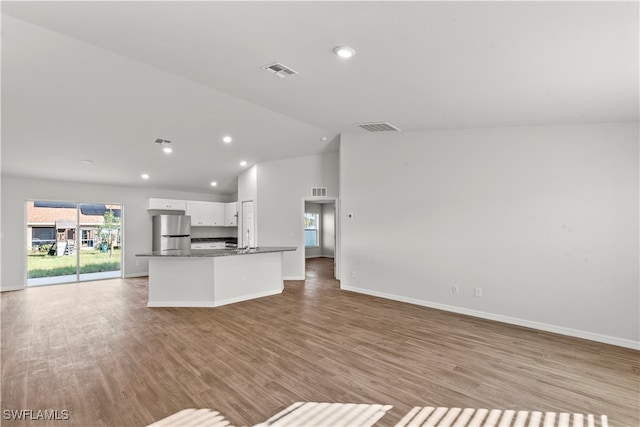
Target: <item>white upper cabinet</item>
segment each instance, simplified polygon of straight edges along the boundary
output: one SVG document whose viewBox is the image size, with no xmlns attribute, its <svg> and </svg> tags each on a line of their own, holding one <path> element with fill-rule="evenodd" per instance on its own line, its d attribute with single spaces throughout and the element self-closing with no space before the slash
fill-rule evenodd
<svg viewBox="0 0 640 427">
<path fill-rule="evenodd" d="M 237 202 L 231 202 L 225 204 L 224 226 L 237 226 Z"/>
<path fill-rule="evenodd" d="M 217 226 L 224 226 L 225 218 L 225 204 L 218 202 L 212 202 L 211 205 L 212 212 L 211 215 L 212 221 L 212 225 Z"/>
<path fill-rule="evenodd" d="M 191 216 L 191 226 L 224 226 L 224 203 L 215 202 L 193 201 L 187 201 L 185 214 Z"/>
<path fill-rule="evenodd" d="M 191 226 L 214 226 L 218 227 L 225 226 L 233 226 L 237 225 L 237 202 L 230 203 L 199 201 L 175 200 L 170 199 L 148 198 L 148 210 L 177 211 L 182 211 L 187 215 L 191 217 Z"/>
<path fill-rule="evenodd" d="M 210 225 L 204 216 L 203 207 L 204 202 L 196 201 L 187 201 L 185 214 L 191 217 L 191 226 L 205 226 Z"/>
<path fill-rule="evenodd" d="M 159 199 L 161 198 L 148 198 L 148 210 L 165 210 L 186 211 L 186 200 Z"/>
</svg>

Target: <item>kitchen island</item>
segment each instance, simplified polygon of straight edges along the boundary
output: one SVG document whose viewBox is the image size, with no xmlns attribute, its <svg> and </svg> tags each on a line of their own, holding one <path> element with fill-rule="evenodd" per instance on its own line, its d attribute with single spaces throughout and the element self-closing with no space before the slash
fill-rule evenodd
<svg viewBox="0 0 640 427">
<path fill-rule="evenodd" d="M 282 252 L 295 251 L 297 247 L 263 247 L 254 249 L 172 250 L 150 252 L 136 255 L 149 258 L 149 286 L 148 307 L 215 307 L 242 301 L 281 293 L 283 289 Z"/>
</svg>

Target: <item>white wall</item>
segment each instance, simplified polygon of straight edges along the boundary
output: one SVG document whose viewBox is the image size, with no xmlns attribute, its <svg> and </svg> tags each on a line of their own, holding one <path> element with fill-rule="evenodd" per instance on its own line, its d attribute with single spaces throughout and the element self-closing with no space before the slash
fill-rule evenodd
<svg viewBox="0 0 640 427">
<path fill-rule="evenodd" d="M 342 134 L 340 157 L 340 179 L 343 288 L 635 348 L 640 347 L 639 214 L 639 132 L 637 123 L 367 134 Z M 474 287 L 482 287 L 483 297 L 474 297 Z M 459 285 L 459 295 L 452 294 L 451 285 Z"/>
<path fill-rule="evenodd" d="M 146 258 L 137 259 L 134 254 L 151 251 L 151 216 L 147 211 L 147 198 L 152 197 L 226 202 L 230 196 L 139 188 L 103 185 L 51 181 L 2 176 L 1 213 L 2 240 L 1 261 L 2 266 L 0 290 L 22 288 L 25 282 L 26 266 L 26 222 L 25 200 L 45 200 L 118 203 L 123 205 L 124 220 L 123 235 L 123 272 L 126 277 L 146 274 L 149 270 Z"/>
<path fill-rule="evenodd" d="M 283 274 L 286 279 L 304 280 L 304 260 L 305 252 L 303 246 L 303 219 L 302 214 L 304 199 L 312 196 L 311 187 L 327 187 L 327 197 L 337 197 L 339 181 L 339 152 L 331 152 L 326 154 L 262 163 L 258 164 L 258 207 L 257 219 L 259 234 L 258 245 L 263 246 L 295 246 L 299 249 L 294 252 L 284 252 L 283 257 Z"/>
</svg>

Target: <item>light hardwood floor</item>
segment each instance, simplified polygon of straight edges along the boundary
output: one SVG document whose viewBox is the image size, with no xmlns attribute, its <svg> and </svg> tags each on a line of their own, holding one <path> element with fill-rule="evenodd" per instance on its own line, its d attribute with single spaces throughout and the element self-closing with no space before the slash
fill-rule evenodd
<svg viewBox="0 0 640 427">
<path fill-rule="evenodd" d="M 381 425 L 393 425 L 414 406 L 439 406 L 575 412 L 609 415 L 610 426 L 640 426 L 640 352 L 343 291 L 331 276 L 332 260 L 320 258 L 308 261 L 306 281 L 286 281 L 284 294 L 217 308 L 147 308 L 147 279 L 142 278 L 45 287 L 1 294 L 2 410 L 37 409 L 70 410 L 70 420 L 30 423 L 2 420 L 2 425 L 115 426 L 142 426 L 188 407 L 217 409 L 237 426 L 260 422 L 296 401 L 317 401 L 389 404 L 395 406 L 381 421 Z"/>
</svg>

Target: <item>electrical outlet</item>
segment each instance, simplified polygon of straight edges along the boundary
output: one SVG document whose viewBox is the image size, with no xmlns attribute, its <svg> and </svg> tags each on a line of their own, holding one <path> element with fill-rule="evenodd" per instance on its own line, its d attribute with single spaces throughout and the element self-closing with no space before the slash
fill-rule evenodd
<svg viewBox="0 0 640 427">
<path fill-rule="evenodd" d="M 456 285 L 452 285 L 451 290 L 452 293 L 454 294 L 458 294 L 459 292 L 459 287 Z"/>
<path fill-rule="evenodd" d="M 137 266 L 140 265 L 140 260 L 138 259 L 136 259 L 136 264 Z"/>
<path fill-rule="evenodd" d="M 351 276 L 352 278 L 356 278 L 356 273 L 355 271 L 351 271 Z"/>
<path fill-rule="evenodd" d="M 482 297 L 482 288 L 475 288 L 474 293 L 475 297 Z"/>
</svg>

